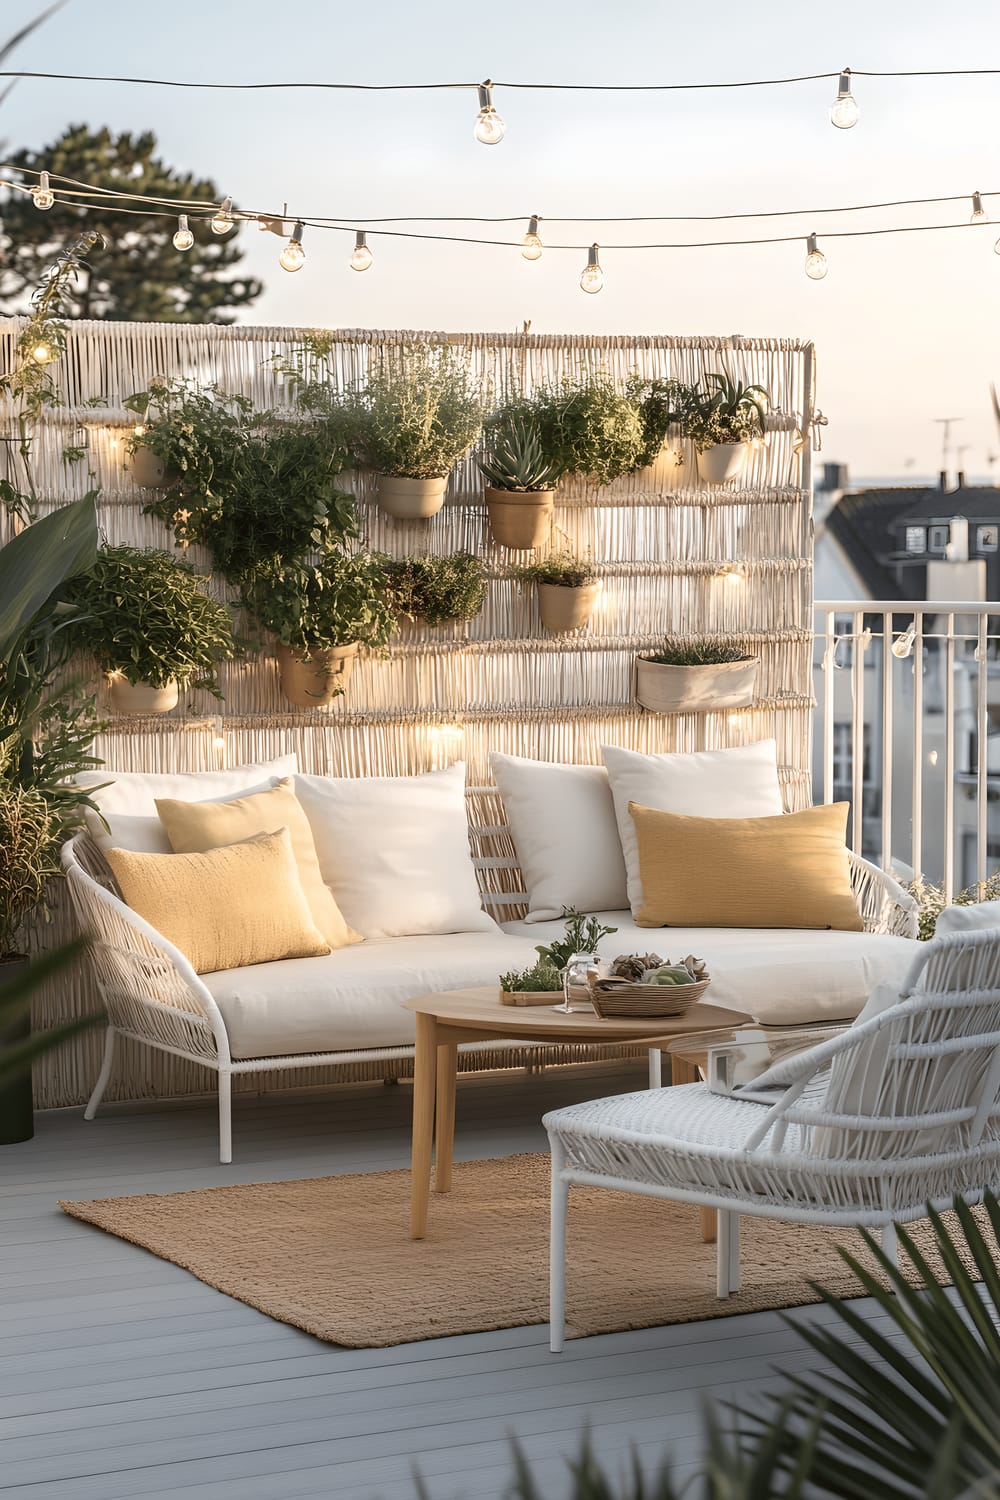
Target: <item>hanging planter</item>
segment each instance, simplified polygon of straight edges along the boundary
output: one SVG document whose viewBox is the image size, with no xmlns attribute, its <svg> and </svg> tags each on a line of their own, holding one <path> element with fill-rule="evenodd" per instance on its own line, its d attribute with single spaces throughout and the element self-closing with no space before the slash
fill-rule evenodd
<svg viewBox="0 0 1000 1500">
<path fill-rule="evenodd" d="M 287 700 L 296 707 L 309 708 L 327 707 L 337 697 L 343 694 L 351 677 L 358 656 L 359 644 L 355 642 L 347 645 L 313 650 L 306 656 L 281 643 L 276 646 L 281 689 Z"/>
<path fill-rule="evenodd" d="M 443 507 L 449 476 L 421 479 L 379 474 L 377 478 L 377 501 L 383 512 L 392 517 L 405 520 L 430 519 Z"/>
<path fill-rule="evenodd" d="M 144 682 L 132 683 L 122 676 L 113 676 L 110 683 L 110 696 L 112 705 L 118 713 L 139 716 L 160 714 L 171 711 L 178 703 L 179 691 L 177 682 L 173 678 L 160 687 Z"/>
<path fill-rule="evenodd" d="M 636 657 L 633 686 L 634 696 L 643 708 L 655 713 L 709 712 L 747 707 L 753 702 L 760 658 L 748 656 L 737 648 L 707 643 L 667 644 L 663 651 L 653 656 Z"/>
<path fill-rule="evenodd" d="M 168 488 L 177 483 L 179 476 L 176 471 L 168 469 L 164 461 L 146 445 L 138 445 L 132 453 L 129 464 L 129 472 L 134 482 L 143 488 L 156 489 Z"/>
<path fill-rule="evenodd" d="M 452 554 L 430 554 L 385 560 L 384 567 L 393 604 L 398 613 L 398 629 L 403 631 L 467 622 L 479 614 L 485 600 L 487 587 L 485 565 L 481 559 L 467 552 L 457 552 Z"/>
<path fill-rule="evenodd" d="M 522 491 L 501 489 L 488 486 L 485 490 L 485 500 L 492 537 L 499 545 L 510 550 L 532 550 L 545 544 L 550 536 L 554 505 L 554 490 Z"/>
<path fill-rule="evenodd" d="M 542 625 L 552 633 L 561 634 L 581 629 L 588 624 L 600 593 L 600 584 L 594 580 L 577 586 L 571 586 L 549 583 L 538 583 L 539 608 Z"/>
<path fill-rule="evenodd" d="M 704 483 L 717 485 L 733 481 L 742 474 L 747 461 L 751 442 L 764 440 L 765 420 L 771 401 L 768 393 L 760 384 L 744 385 L 727 374 L 715 372 L 704 375 L 706 391 L 699 384 L 688 391 L 682 418 L 682 431 L 696 443 L 699 476 Z"/>
<path fill-rule="evenodd" d="M 744 470 L 749 453 L 749 445 L 744 442 L 718 444 L 697 454 L 698 474 L 705 484 L 723 484 L 738 478 Z"/>
</svg>

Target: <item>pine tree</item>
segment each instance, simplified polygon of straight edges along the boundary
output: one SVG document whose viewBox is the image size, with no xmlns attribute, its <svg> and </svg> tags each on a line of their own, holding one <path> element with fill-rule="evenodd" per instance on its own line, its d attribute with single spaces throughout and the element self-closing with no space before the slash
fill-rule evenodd
<svg viewBox="0 0 1000 1500">
<path fill-rule="evenodd" d="M 207 217 L 188 216 L 196 244 L 184 253 L 171 245 L 178 218 L 170 210 L 150 211 L 137 201 L 133 215 L 103 209 L 99 199 L 82 197 L 70 203 L 59 201 L 60 183 L 52 181 L 58 202 L 48 211 L 39 211 L 28 194 L 7 191 L 0 202 L 0 313 L 24 313 L 30 293 L 56 254 L 85 229 L 99 229 L 108 247 L 92 259 L 68 294 L 67 307 L 70 316 L 97 319 L 233 323 L 236 309 L 247 306 L 261 294 L 262 284 L 254 278 L 224 275 L 244 259 L 235 242 L 239 227 L 222 237 L 212 233 Z M 7 158 L 9 167 L 37 172 L 42 170 L 97 187 L 172 200 L 191 198 L 218 202 L 221 195 L 213 182 L 169 169 L 157 154 L 154 133 L 113 135 L 106 127 L 96 132 L 74 124 L 56 141 L 40 151 L 22 150 Z M 20 179 L 30 186 L 38 179 L 27 174 Z"/>
</svg>

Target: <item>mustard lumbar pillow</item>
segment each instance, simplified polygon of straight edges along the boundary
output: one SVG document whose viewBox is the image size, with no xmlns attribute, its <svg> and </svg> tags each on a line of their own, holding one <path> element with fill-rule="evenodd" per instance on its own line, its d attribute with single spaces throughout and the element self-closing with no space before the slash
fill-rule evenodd
<svg viewBox="0 0 1000 1500">
<path fill-rule="evenodd" d="M 859 931 L 863 926 L 851 886 L 846 837 L 848 802 L 819 806 L 794 814 L 745 818 L 705 818 L 668 813 L 630 802 L 628 806 L 637 835 L 643 902 L 635 921 L 642 927 L 814 928 Z"/>
<path fill-rule="evenodd" d="M 348 925 L 329 887 L 323 881 L 310 823 L 292 788 L 291 779 L 282 780 L 272 789 L 225 802 L 189 801 L 157 798 L 154 804 L 174 853 L 205 852 L 284 827 L 288 830 L 298 875 L 316 926 L 332 950 L 363 941 L 363 937 Z"/>
<path fill-rule="evenodd" d="M 320 956 L 331 948 L 315 925 L 298 875 L 288 831 L 284 828 L 226 847 L 193 854 L 147 854 L 111 848 L 104 853 L 126 903 L 185 955 L 197 973 L 213 972 L 289 958 Z"/>
</svg>

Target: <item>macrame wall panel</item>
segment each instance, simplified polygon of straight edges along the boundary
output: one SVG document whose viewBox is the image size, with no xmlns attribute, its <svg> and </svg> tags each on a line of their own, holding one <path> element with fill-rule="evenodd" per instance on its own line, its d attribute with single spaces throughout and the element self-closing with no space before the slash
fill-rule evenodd
<svg viewBox="0 0 1000 1500">
<path fill-rule="evenodd" d="M 393 555 L 470 550 L 485 558 L 490 581 L 484 610 L 470 625 L 399 631 L 386 658 L 362 658 L 345 697 L 326 710 L 292 710 L 279 692 L 276 663 L 268 651 L 222 667 L 223 703 L 204 693 L 188 695 L 173 713 L 156 719 L 116 718 L 96 744 L 108 767 L 121 770 L 199 770 L 296 751 L 302 770 L 329 775 L 414 774 L 464 758 L 471 785 L 488 784 L 490 750 L 552 760 L 599 763 L 601 744 L 614 743 L 647 752 L 715 748 L 775 736 L 787 807 L 808 806 L 811 709 L 812 540 L 810 442 L 813 413 L 813 352 L 809 344 L 777 339 L 553 336 L 342 331 L 334 335 L 333 366 L 339 385 L 363 378 L 373 353 L 423 339 L 460 346 L 494 398 L 589 367 L 605 369 L 622 380 L 634 373 L 692 380 L 718 369 L 769 389 L 773 408 L 766 443 L 755 450 L 738 486 L 702 487 L 690 444 L 665 452 L 653 467 L 603 488 L 570 477 L 557 491 L 552 542 L 591 555 L 603 587 L 590 627 L 574 636 L 549 637 L 540 625 L 535 596 L 511 577 L 512 564 L 528 559 L 497 547 L 490 538 L 474 453 L 455 470 L 444 509 L 428 523 L 385 518 L 375 507 L 373 475 L 344 475 L 343 486 L 357 495 L 368 545 Z M 64 405 L 51 411 L 32 441 L 32 462 L 44 512 L 99 486 L 101 529 L 109 542 L 170 549 L 173 536 L 141 509 L 148 497 L 129 478 L 123 448 L 135 421 L 122 403 L 156 377 L 175 376 L 245 394 L 260 408 L 288 408 L 289 390 L 274 364 L 300 347 L 301 330 L 276 328 L 77 323 L 59 369 Z M 669 635 L 729 637 L 761 657 L 754 705 L 736 713 L 649 716 L 632 702 L 633 657 Z M 203 1090 L 207 1079 L 197 1068 L 132 1048 L 118 1097 L 145 1097 Z M 64 1105 L 84 1099 L 96 1072 L 99 1037 L 85 1036 L 72 1051 L 43 1065 L 36 1085 L 39 1105 Z M 96 1006 L 86 975 L 47 996 L 37 1022 L 48 1025 Z M 9 363 L 20 323 L 0 322 L 0 362 Z M 64 462 L 67 445 L 86 445 L 84 461 Z M 9 444 L 0 444 L 0 464 L 16 462 Z M 192 547 L 187 559 L 207 571 L 207 560 Z"/>
</svg>

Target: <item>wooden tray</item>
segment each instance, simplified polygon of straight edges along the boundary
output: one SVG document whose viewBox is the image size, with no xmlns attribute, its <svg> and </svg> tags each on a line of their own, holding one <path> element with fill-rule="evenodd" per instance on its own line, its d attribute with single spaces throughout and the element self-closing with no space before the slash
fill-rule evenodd
<svg viewBox="0 0 1000 1500">
<path fill-rule="evenodd" d="M 501 990 L 499 994 L 500 1004 L 508 1006 L 553 1006 L 560 1003 L 563 997 L 561 991 L 528 991 L 508 992 Z"/>
<path fill-rule="evenodd" d="M 640 984 L 615 985 L 607 989 L 601 988 L 601 981 L 597 981 L 591 988 L 591 997 L 597 1014 L 603 1018 L 623 1017 L 646 1018 L 678 1017 L 685 1014 L 703 995 L 709 986 L 710 978 L 687 985 L 665 986 Z"/>
</svg>

